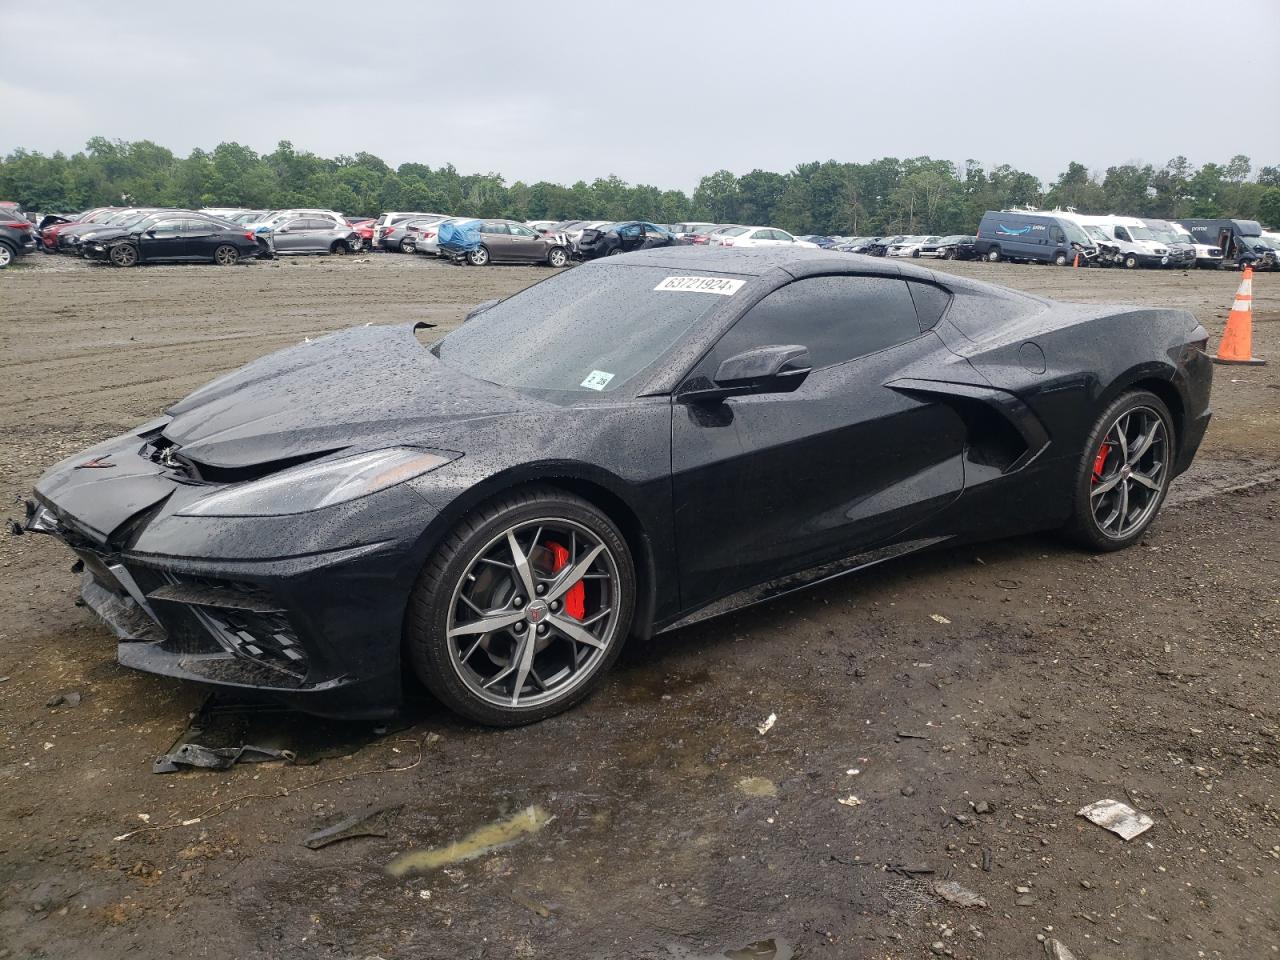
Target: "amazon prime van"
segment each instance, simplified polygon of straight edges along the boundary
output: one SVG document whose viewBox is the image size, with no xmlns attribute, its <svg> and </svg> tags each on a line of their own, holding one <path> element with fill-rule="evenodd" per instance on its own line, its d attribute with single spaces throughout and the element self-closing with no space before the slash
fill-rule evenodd
<svg viewBox="0 0 1280 960">
<path fill-rule="evenodd" d="M 1254 263 L 1265 251 L 1259 248 L 1267 245 L 1261 240 L 1262 228 L 1257 221 L 1233 219 L 1183 219 L 1178 222 L 1195 237 L 1197 242 L 1215 246 L 1221 249 L 1225 264 L 1241 268 Z"/>
<path fill-rule="evenodd" d="M 987 211 L 980 220 L 975 247 L 979 256 L 991 262 L 1003 260 L 1049 263 L 1061 266 L 1072 264 L 1077 253 L 1093 254 L 1092 243 L 1077 224 L 1059 215 L 1018 211 Z"/>
</svg>

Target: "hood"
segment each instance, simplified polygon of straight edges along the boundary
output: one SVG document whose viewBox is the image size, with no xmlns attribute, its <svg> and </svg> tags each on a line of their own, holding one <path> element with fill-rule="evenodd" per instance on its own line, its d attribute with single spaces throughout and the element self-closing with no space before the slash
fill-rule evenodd
<svg viewBox="0 0 1280 960">
<path fill-rule="evenodd" d="M 184 456 L 202 465 L 233 469 L 347 449 L 353 452 L 403 444 L 467 452 L 459 447 L 474 422 L 543 409 L 546 402 L 461 374 L 442 363 L 415 337 L 414 326 L 358 327 L 277 352 L 209 384 L 171 407 L 164 436 L 180 447 Z"/>
</svg>

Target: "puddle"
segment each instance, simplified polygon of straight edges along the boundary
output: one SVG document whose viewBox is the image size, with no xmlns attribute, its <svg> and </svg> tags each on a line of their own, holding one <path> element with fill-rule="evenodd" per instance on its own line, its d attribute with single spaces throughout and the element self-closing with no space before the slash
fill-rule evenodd
<svg viewBox="0 0 1280 960">
<path fill-rule="evenodd" d="M 537 833 L 555 818 L 539 805 L 531 805 L 513 816 L 481 827 L 463 839 L 442 847 L 409 852 L 396 857 L 387 867 L 387 872 L 396 877 L 402 877 L 411 873 L 428 872 L 448 865 L 473 859 L 513 843 L 525 836 Z"/>
<path fill-rule="evenodd" d="M 775 782 L 765 778 L 752 776 L 740 779 L 737 784 L 738 789 L 748 797 L 776 797 L 777 789 Z"/>
</svg>

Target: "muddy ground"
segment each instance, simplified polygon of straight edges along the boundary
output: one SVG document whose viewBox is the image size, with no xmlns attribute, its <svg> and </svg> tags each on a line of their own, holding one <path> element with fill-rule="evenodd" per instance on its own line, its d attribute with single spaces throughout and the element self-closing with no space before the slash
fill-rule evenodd
<svg viewBox="0 0 1280 960">
<path fill-rule="evenodd" d="M 1091 557 L 1044 535 L 923 555 L 630 648 L 604 689 L 576 711 L 526 729 L 498 732 L 466 726 L 423 699 L 390 731 L 236 710 L 200 719 L 206 741 L 237 736 L 298 750 L 300 762 L 156 776 L 150 770 L 206 702 L 203 690 L 117 667 L 112 636 L 79 607 L 68 552 L 46 537 L 0 537 L 0 958 L 142 957 L 439 958 L 964 957 L 1043 957 L 1041 938 L 1059 938 L 1081 958 L 1254 958 L 1280 953 L 1280 279 L 1257 277 L 1255 348 L 1272 366 L 1217 368 L 1214 422 L 1199 458 L 1140 547 Z M 151 417 L 201 382 L 275 348 L 354 323 L 457 322 L 468 305 L 515 290 L 546 275 L 536 268 L 454 268 L 415 257 L 380 255 L 365 263 L 330 258 L 232 267 L 149 267 L 125 272 L 41 255 L 0 275 L 0 483 L 6 502 L 25 493 L 46 464 Z M 958 264 L 951 270 L 1066 299 L 1185 305 L 1218 337 L 1239 276 Z M 530 830 L 505 848 L 400 880 L 384 869 L 399 853 L 443 846 L 512 815 Z M 1125 801 L 1152 815 L 1156 826 L 1128 844 L 1074 814 L 1101 797 Z M 370 825 L 381 833 L 314 850 L 301 845 L 308 833 L 361 810 L 392 807 Z M 989 905 L 961 909 L 930 891 L 930 880 L 957 880 Z M 79 705 L 47 706 L 58 693 L 80 693 Z"/>
</svg>

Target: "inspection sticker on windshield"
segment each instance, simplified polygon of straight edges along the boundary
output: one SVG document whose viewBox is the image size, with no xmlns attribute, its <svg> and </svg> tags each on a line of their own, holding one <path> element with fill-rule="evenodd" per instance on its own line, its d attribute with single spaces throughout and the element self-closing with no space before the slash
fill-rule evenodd
<svg viewBox="0 0 1280 960">
<path fill-rule="evenodd" d="M 658 291 L 695 292 L 732 296 L 745 284 L 744 280 L 737 279 L 690 276 L 672 276 L 664 279 L 653 290 Z"/>
<path fill-rule="evenodd" d="M 580 385 L 581 387 L 598 391 L 602 391 L 615 376 L 611 373 L 597 370 L 593 370 Z"/>
</svg>

